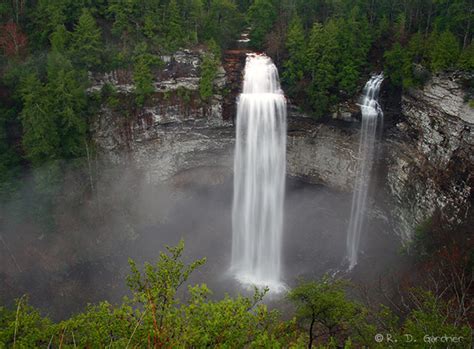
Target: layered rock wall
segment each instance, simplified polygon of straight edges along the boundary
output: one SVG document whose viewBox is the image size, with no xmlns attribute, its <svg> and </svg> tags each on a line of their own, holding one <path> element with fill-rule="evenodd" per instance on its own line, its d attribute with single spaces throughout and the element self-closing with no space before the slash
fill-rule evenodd
<svg viewBox="0 0 474 349">
<path fill-rule="evenodd" d="M 199 96 L 200 67 L 204 52 L 199 51 L 180 51 L 163 59 L 166 67 L 155 74 L 155 93 L 145 107 L 137 109 L 131 106 L 133 83 L 129 72 L 120 71 L 92 78 L 95 83 L 91 90 L 99 90 L 106 83 L 114 85 L 119 94 L 120 106 L 104 106 L 94 125 L 94 140 L 106 161 L 125 166 L 135 166 L 143 170 L 151 182 L 176 181 L 213 181 L 217 178 L 230 177 L 232 173 L 234 138 L 233 117 L 245 61 L 245 51 L 230 51 L 214 82 L 215 94 L 208 103 L 203 103 Z M 465 100 L 465 83 L 471 77 L 449 74 L 434 76 L 424 88 L 408 91 L 402 98 L 402 113 L 388 118 L 394 122 L 386 123 L 384 139 L 380 145 L 383 160 L 376 165 L 378 190 L 385 187 L 397 233 L 405 241 L 411 240 L 417 225 L 436 214 L 442 214 L 450 224 L 454 225 L 464 220 L 472 203 L 473 181 L 474 111 Z M 311 183 L 322 184 L 341 191 L 352 191 L 356 171 L 359 131 L 356 123 L 339 121 L 327 123 L 316 122 L 290 107 L 288 122 L 287 170 L 289 175 Z"/>
<path fill-rule="evenodd" d="M 410 240 L 413 236 L 416 226 L 429 219 L 435 214 L 441 214 L 452 226 L 464 221 L 472 204 L 474 164 L 474 110 L 467 104 L 464 86 L 467 80 L 473 78 L 462 74 L 443 74 L 434 77 L 421 89 L 414 89 L 406 92 L 402 98 L 402 107 L 403 121 L 397 124 L 397 131 L 394 137 L 389 137 L 386 142 L 387 166 L 387 186 L 393 202 L 393 216 L 395 217 L 398 234 L 406 241 Z"/>
</svg>

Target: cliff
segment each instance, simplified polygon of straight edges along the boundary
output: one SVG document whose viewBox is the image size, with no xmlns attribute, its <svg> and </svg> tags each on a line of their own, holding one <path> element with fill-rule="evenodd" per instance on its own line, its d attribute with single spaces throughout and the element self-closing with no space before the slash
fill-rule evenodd
<svg viewBox="0 0 474 349">
<path fill-rule="evenodd" d="M 397 231 L 403 240 L 411 240 L 415 227 L 436 214 L 440 214 L 452 226 L 460 223 L 467 217 L 473 201 L 474 145 L 474 110 L 467 104 L 465 86 L 473 76 L 451 73 L 434 76 L 422 89 L 411 89 L 402 96 L 402 121 L 397 124 L 392 136 L 386 138 L 387 174 L 386 183 L 393 202 L 392 214 L 396 221 Z"/>
<path fill-rule="evenodd" d="M 245 50 L 227 52 L 214 83 L 215 94 L 208 103 L 202 102 L 199 96 L 200 67 L 204 52 L 200 50 L 184 50 L 163 58 L 166 67 L 155 74 L 155 92 L 148 104 L 138 110 L 130 107 L 132 86 L 130 74 L 126 72 L 115 72 L 95 77 L 92 89 L 99 90 L 106 82 L 115 86 L 119 94 L 120 105 L 115 107 L 104 105 L 94 124 L 93 131 L 95 142 L 105 161 L 120 166 L 134 166 L 143 171 L 150 182 L 195 183 L 219 183 L 232 176 L 234 137 L 233 117 L 236 98 L 239 93 L 245 59 Z M 388 209 L 398 235 L 405 241 L 412 239 L 416 226 L 435 214 L 441 214 L 452 226 L 464 220 L 472 204 L 473 172 L 474 112 L 465 100 L 465 85 L 470 77 L 453 74 L 435 75 L 423 88 L 409 90 L 402 96 L 401 105 L 382 100 L 387 111 L 384 134 L 378 153 L 380 158 L 374 169 L 375 190 L 388 195 Z M 352 190 L 357 162 L 359 131 L 355 116 L 348 122 L 337 120 L 324 123 L 318 122 L 298 112 L 296 107 L 290 105 L 288 119 L 287 171 L 289 175 L 314 184 L 322 184 L 337 190 L 348 192 Z"/>
<path fill-rule="evenodd" d="M 233 50 L 225 53 L 224 62 L 214 83 L 215 94 L 209 103 L 202 103 L 198 93 L 201 65 L 204 52 L 200 50 L 184 50 L 163 58 L 165 65 L 162 71 L 156 73 L 154 81 L 155 91 L 149 103 L 139 110 L 132 109 L 130 101 L 133 84 L 130 72 L 119 71 L 92 77 L 93 83 L 91 90 L 99 91 L 106 83 L 113 85 L 119 94 L 120 105 L 116 108 L 104 105 L 96 119 L 93 129 L 94 140 L 104 161 L 120 166 L 135 166 L 144 171 L 151 182 L 178 181 L 202 181 L 216 177 L 220 178 L 232 175 L 234 138 L 233 117 L 236 99 L 240 91 L 246 50 Z M 340 190 L 350 191 L 356 162 L 354 152 L 357 148 L 358 137 L 356 130 L 343 130 L 315 122 L 291 109 L 289 114 L 288 163 L 289 176 L 297 177 L 312 183 L 321 183 Z M 194 178 L 193 172 L 202 174 L 203 169 L 207 175 Z"/>
<path fill-rule="evenodd" d="M 184 50 L 162 58 L 166 66 L 154 76 L 155 91 L 151 99 L 144 107 L 137 110 L 129 106 L 130 92 L 134 89 L 129 79 L 117 79 L 119 73 L 115 72 L 96 77 L 92 89 L 100 89 L 106 82 L 112 84 L 119 93 L 120 106 L 115 108 L 104 105 L 94 124 L 94 139 L 104 160 L 116 165 L 135 166 L 145 172 L 150 182 L 168 181 L 181 172 L 197 168 L 215 168 L 221 171 L 224 167 L 230 174 L 232 145 L 234 136 L 231 122 L 222 119 L 225 89 L 227 81 L 223 67 L 219 67 L 217 76 L 214 82 L 214 95 L 208 103 L 201 101 L 199 93 L 200 68 L 203 58 L 204 50 Z"/>
</svg>

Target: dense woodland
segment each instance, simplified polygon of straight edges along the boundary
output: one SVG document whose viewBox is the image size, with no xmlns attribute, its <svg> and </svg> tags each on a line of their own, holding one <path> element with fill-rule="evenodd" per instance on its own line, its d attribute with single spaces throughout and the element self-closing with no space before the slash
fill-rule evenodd
<svg viewBox="0 0 474 349">
<path fill-rule="evenodd" d="M 94 1 L 44 0 L 32 1 L 11 0 L 1 3 L 0 68 L 2 72 L 2 110 L 0 124 L 1 173 L 0 190 L 4 193 L 10 185 L 2 184 L 14 175 L 17 165 L 26 162 L 35 166 L 51 160 L 76 158 L 85 155 L 88 141 L 88 123 L 104 96 L 85 93 L 88 86 L 87 73 L 91 71 L 109 71 L 123 67 L 133 71 L 137 107 L 153 92 L 151 72 L 162 64 L 160 56 L 180 48 L 203 44 L 211 48 L 202 68 L 201 97 L 206 101 L 212 94 L 212 81 L 220 55 L 219 51 L 233 46 L 242 29 L 249 25 L 251 29 L 251 44 L 255 49 L 266 51 L 280 66 L 286 92 L 301 108 L 311 111 L 315 117 L 324 116 L 337 102 L 355 96 L 368 72 L 383 69 L 393 85 L 405 88 L 422 84 L 431 73 L 449 69 L 474 70 L 474 49 L 472 43 L 474 9 L 473 0 L 419 1 L 273 0 L 242 1 L 220 0 L 204 1 L 200 0 Z"/>
<path fill-rule="evenodd" d="M 35 190 L 45 198 L 38 216 L 44 217 L 56 185 L 60 187 L 62 162 L 87 157 L 94 151 L 88 126 L 102 103 L 112 103 L 113 87 L 107 86 L 99 93 L 88 93 L 89 73 L 125 69 L 132 71 L 135 85 L 134 108 L 141 108 L 153 91 L 153 74 L 164 65 L 160 57 L 181 48 L 204 47 L 208 53 L 202 63 L 200 96 L 205 103 L 213 94 L 212 82 L 223 51 L 233 47 L 242 30 L 251 27 L 251 47 L 272 56 L 279 67 L 285 91 L 294 103 L 318 118 L 326 116 L 335 104 L 356 96 L 370 71 L 384 71 L 393 87 L 401 90 L 422 85 L 431 74 L 449 70 L 474 71 L 474 47 L 472 43 L 474 15 L 474 0 L 143 0 L 5 0 L 0 6 L 0 200 L 15 196 L 24 169 L 38 169 Z M 128 284 L 134 296 L 117 306 L 104 302 L 59 323 L 53 323 L 27 304 L 27 296 L 20 298 L 13 309 L 0 308 L 0 347 L 168 347 L 306 347 L 312 343 L 331 348 L 386 347 L 386 342 L 378 344 L 373 340 L 376 333 L 392 334 L 401 343 L 398 347 L 426 347 L 426 343 L 407 343 L 404 334 L 410 334 L 422 342 L 424 334 L 462 336 L 462 343 L 452 343 L 451 347 L 466 348 L 471 337 L 472 308 L 470 299 L 473 256 L 455 243 L 447 243 L 443 232 L 433 240 L 436 223 L 419 228 L 411 252 L 423 257 L 414 261 L 418 272 L 397 289 L 401 292 L 384 307 L 374 300 L 354 301 L 354 286 L 327 278 L 303 284 L 289 292 L 288 299 L 294 308 L 288 321 L 261 303 L 265 291 L 256 291 L 254 298 L 226 298 L 220 301 L 210 300 L 206 285 L 191 286 L 184 297 L 176 297 L 177 289 L 183 286 L 190 273 L 205 261 L 185 265 L 181 260 L 182 244 L 161 255 L 157 265 L 146 265 L 142 275 L 134 262 Z M 447 344 L 439 341 L 433 347 L 445 348 Z"/>
</svg>

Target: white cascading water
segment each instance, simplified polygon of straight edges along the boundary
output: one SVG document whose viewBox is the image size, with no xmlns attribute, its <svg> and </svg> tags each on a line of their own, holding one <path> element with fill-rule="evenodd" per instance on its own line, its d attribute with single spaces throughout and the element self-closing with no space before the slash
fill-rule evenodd
<svg viewBox="0 0 474 349">
<path fill-rule="evenodd" d="M 238 98 L 234 171 L 233 226 L 232 253 L 231 269 L 237 280 L 245 284 L 269 287 L 271 291 L 278 291 L 281 287 L 281 258 L 283 223 L 283 210 L 286 162 L 286 101 L 280 86 L 277 68 L 268 56 L 252 54 L 247 56 L 243 87 L 243 92 Z"/>
<path fill-rule="evenodd" d="M 378 119 L 383 119 L 383 113 L 378 101 L 378 97 L 381 84 L 384 78 L 383 73 L 372 76 L 365 86 L 361 104 L 362 122 L 359 147 L 358 156 L 358 165 L 353 194 L 350 220 L 348 228 L 347 241 L 347 256 L 350 270 L 358 263 L 358 257 L 360 237 L 366 213 L 367 199 L 369 187 L 371 171 L 374 159 L 374 151 Z"/>
</svg>

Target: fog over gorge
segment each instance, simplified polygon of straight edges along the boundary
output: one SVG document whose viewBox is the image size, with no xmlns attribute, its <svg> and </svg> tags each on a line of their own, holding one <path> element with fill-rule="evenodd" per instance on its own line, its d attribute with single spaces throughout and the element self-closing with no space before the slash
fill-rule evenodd
<svg viewBox="0 0 474 349">
<path fill-rule="evenodd" d="M 474 94 L 473 3 L 467 0 L 445 1 L 222 0 L 36 1 L 10 1 L 0 4 L 0 348 L 389 348 L 471 348 L 474 319 L 474 199 Z"/>
</svg>

